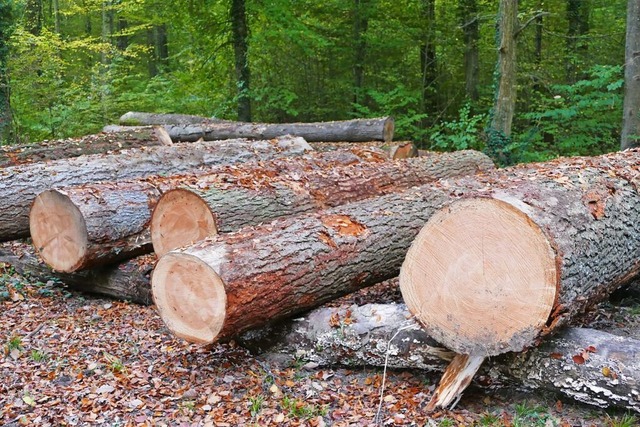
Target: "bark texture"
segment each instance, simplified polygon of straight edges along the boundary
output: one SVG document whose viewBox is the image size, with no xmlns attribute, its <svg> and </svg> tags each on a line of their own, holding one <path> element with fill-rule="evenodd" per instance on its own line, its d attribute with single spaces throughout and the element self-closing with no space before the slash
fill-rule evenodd
<svg viewBox="0 0 640 427">
<path fill-rule="evenodd" d="M 178 144 L 171 146 L 148 147 L 124 150 L 116 154 L 101 154 L 9 167 L 0 170 L 0 242 L 26 236 L 29 231 L 29 207 L 38 194 L 51 188 L 95 182 L 124 180 L 156 174 L 175 174 L 215 165 L 246 161 L 257 157 L 268 158 L 279 156 L 302 154 L 308 148 L 308 144 L 301 145 L 295 142 L 283 142 L 284 147 L 280 147 L 278 142 L 234 140 L 221 143 Z"/>
<path fill-rule="evenodd" d="M 331 169 L 317 168 L 307 173 L 300 167 L 283 168 L 274 174 L 240 167 L 231 175 L 214 174 L 203 176 L 196 180 L 184 180 L 176 189 L 165 193 L 158 202 L 151 220 L 151 235 L 155 252 L 160 256 L 171 250 L 205 238 L 214 229 L 219 232 L 229 232 L 245 226 L 268 222 L 281 217 L 297 215 L 403 190 L 442 178 L 472 174 L 493 169 L 493 163 L 487 156 L 479 152 L 468 150 L 451 153 L 445 153 L 386 163 L 357 162 L 344 166 L 337 165 Z"/>
<path fill-rule="evenodd" d="M 102 133 L 94 135 L 89 135 L 81 138 L 50 141 L 44 141 L 38 144 L 5 146 L 0 147 L 0 167 L 12 166 L 30 163 L 76 157 L 84 155 L 107 153 L 112 153 L 131 148 L 137 148 L 172 144 L 170 138 L 162 128 L 148 128 L 110 133 Z"/>
<path fill-rule="evenodd" d="M 149 227 L 152 214 L 163 192 L 182 187 L 203 188 L 203 186 L 217 188 L 222 195 L 227 189 L 231 200 L 243 189 L 259 197 L 258 187 L 271 192 L 270 180 L 279 178 L 298 183 L 308 173 L 337 166 L 371 162 L 376 163 L 386 162 L 386 155 L 382 150 L 353 148 L 352 149 L 329 152 L 311 152 L 296 158 L 277 159 L 261 162 L 249 162 L 238 165 L 220 165 L 190 174 L 166 177 L 156 175 L 146 177 L 141 180 L 91 184 L 47 190 L 36 197 L 31 213 L 31 234 L 36 246 L 41 247 L 40 254 L 47 263 L 56 270 L 69 272 L 111 263 L 152 251 Z M 236 213 L 252 207 L 256 203 L 249 198 L 229 201 Z M 60 227 L 52 227 L 51 223 L 60 215 L 73 216 L 77 219 Z M 37 207 L 39 214 L 33 215 Z M 38 224 L 48 224 L 40 228 Z M 234 192 L 234 188 L 242 189 Z"/>
<path fill-rule="evenodd" d="M 121 300 L 131 301 L 139 304 L 148 305 L 153 303 L 152 299 L 150 281 L 151 273 L 156 261 L 156 257 L 152 255 L 144 255 L 115 265 L 72 273 L 66 273 L 55 271 L 48 267 L 37 254 L 29 243 L 20 241 L 0 243 L 0 261 L 11 265 L 20 273 L 44 282 L 51 280 L 58 281 L 72 289 L 86 293 L 102 295 Z"/>
<path fill-rule="evenodd" d="M 632 0 L 628 0 L 627 5 L 627 22 L 626 35 L 625 58 L 624 94 L 623 109 L 623 119 L 621 135 L 621 149 L 625 149 L 640 146 L 640 80 L 637 79 L 640 74 L 640 57 L 637 52 L 640 52 L 640 6 L 639 2 Z"/>
<path fill-rule="evenodd" d="M 236 340 L 254 352 L 266 352 L 265 356 L 274 359 L 286 358 L 307 361 L 322 366 L 340 365 L 357 367 L 370 366 L 423 370 L 441 372 L 454 354 L 431 339 L 403 304 L 365 304 L 316 309 L 300 318 L 245 333 Z M 640 341 L 591 329 L 567 327 L 541 345 L 519 354 L 512 354 L 490 359 L 480 371 L 484 384 L 500 382 L 514 383 L 532 389 L 542 389 L 560 393 L 578 401 L 603 408 L 616 407 L 640 412 L 640 360 L 636 356 L 640 350 Z"/>
<path fill-rule="evenodd" d="M 119 124 L 123 126 L 138 126 L 161 125 L 193 125 L 215 123 L 220 122 L 224 122 L 224 120 L 201 116 L 170 113 L 153 113 L 132 111 L 126 113 L 119 118 Z"/>
</svg>

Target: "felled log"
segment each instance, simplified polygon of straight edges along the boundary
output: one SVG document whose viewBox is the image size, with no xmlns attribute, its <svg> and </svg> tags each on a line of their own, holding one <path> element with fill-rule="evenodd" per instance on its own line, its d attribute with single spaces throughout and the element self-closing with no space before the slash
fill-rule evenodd
<svg viewBox="0 0 640 427">
<path fill-rule="evenodd" d="M 164 129 L 160 127 L 149 127 L 137 130 L 131 129 L 119 132 L 103 133 L 85 136 L 81 138 L 47 141 L 26 145 L 0 146 L 0 167 L 4 167 L 80 156 L 84 155 L 114 152 L 131 148 L 149 147 L 160 145 L 170 145 L 172 141 Z"/>
<path fill-rule="evenodd" d="M 378 148 L 387 152 L 389 157 L 396 160 L 415 157 L 418 157 L 418 151 L 415 145 L 409 141 L 393 141 L 389 143 L 382 141 L 367 141 L 358 143 L 350 142 L 311 142 L 310 144 L 316 151 L 329 151 L 353 148 L 356 145 L 365 148 Z M 425 155 L 432 155 L 433 151 L 424 151 Z"/>
<path fill-rule="evenodd" d="M 284 142 L 285 147 L 280 147 L 278 142 L 234 140 L 222 143 L 175 144 L 171 146 L 148 147 L 124 150 L 116 154 L 101 154 L 9 167 L 0 169 L 0 242 L 26 236 L 29 231 L 29 207 L 37 195 L 49 188 L 83 184 L 91 182 L 112 181 L 135 178 L 153 174 L 175 174 L 218 164 L 246 161 L 257 157 L 266 158 L 288 155 L 300 154 L 308 148 L 307 143 L 302 146 L 297 142 Z M 59 218 L 60 223 L 39 224 L 43 227 L 61 227 L 71 218 Z"/>
<path fill-rule="evenodd" d="M 561 160 L 531 167 L 502 171 L 502 178 L 484 180 L 480 177 L 465 186 L 477 188 L 438 212 L 424 226 L 408 253 L 400 277 L 400 287 L 408 307 L 436 340 L 460 355 L 457 366 L 446 372 L 432 400 L 433 407 L 446 405 L 455 400 L 474 372 L 458 373 L 472 363 L 476 368 L 485 357 L 523 349 L 536 343 L 540 336 L 548 334 L 608 295 L 640 272 L 640 225 L 636 219 L 640 213 L 640 197 L 637 186 L 640 168 L 638 152 L 624 152 L 591 158 Z"/>
<path fill-rule="evenodd" d="M 194 124 L 167 124 L 163 126 L 174 142 L 196 141 L 200 139 L 207 140 L 221 140 L 238 138 L 261 139 L 270 139 L 288 135 L 302 137 L 309 142 L 362 142 L 379 140 L 389 142 L 393 139 L 394 127 L 394 119 L 390 117 L 367 119 L 357 119 L 340 121 L 309 123 L 286 123 L 282 124 L 264 123 L 229 122 Z M 120 126 L 107 126 L 104 131 L 118 131 L 127 129 Z"/>
<path fill-rule="evenodd" d="M 322 153 L 311 152 L 298 158 L 273 159 L 263 162 L 249 162 L 237 165 L 219 165 L 193 174 L 164 177 L 156 175 L 147 177 L 142 180 L 92 184 L 47 190 L 37 196 L 33 205 L 31 218 L 31 236 L 43 259 L 56 270 L 67 272 L 108 264 L 152 251 L 149 223 L 158 200 L 164 192 L 191 183 L 216 188 L 220 191 L 260 187 L 269 191 L 269 182 L 273 179 L 291 176 L 304 176 L 314 170 L 323 170 L 334 166 L 373 162 L 377 163 L 386 161 L 385 153 L 379 150 L 356 149 Z M 240 210 L 251 208 L 255 202 L 239 199 L 234 192 L 231 196 L 235 209 Z M 186 208 L 185 212 L 190 218 L 198 215 Z M 57 223 L 59 218 L 65 218 L 65 223 Z M 189 236 L 193 235 L 193 230 L 186 230 Z M 258 192 L 254 190 L 253 195 L 258 196 Z"/>
<path fill-rule="evenodd" d="M 160 125 L 194 125 L 206 123 L 212 123 L 227 122 L 224 120 L 194 115 L 170 113 L 159 113 L 137 112 L 132 111 L 124 114 L 119 118 L 119 124 L 125 126 L 137 126 Z"/>
<path fill-rule="evenodd" d="M 34 250 L 32 245 L 27 242 L 16 240 L 16 241 L 0 243 L 0 263 L 6 263 L 10 265 L 18 272 L 26 276 L 46 283 L 50 280 L 60 282 L 72 289 L 85 293 L 103 295 L 116 299 L 129 301 L 145 305 L 152 304 L 150 276 L 156 261 L 156 257 L 152 255 L 144 255 L 114 265 L 72 273 L 65 273 L 53 270 L 43 262 Z"/>
<path fill-rule="evenodd" d="M 255 352 L 266 353 L 267 357 L 278 358 L 282 357 L 311 362 L 319 366 L 373 366 L 406 369 L 419 369 L 437 372 L 442 372 L 455 354 L 432 340 L 403 304 L 368 304 L 316 309 L 299 318 L 245 333 L 235 340 Z M 497 381 L 515 384 L 537 390 L 541 389 L 559 393 L 583 403 L 605 408 L 616 407 L 640 412 L 640 357 L 640 341 L 592 329 L 578 328 L 561 329 L 555 336 L 545 340 L 541 346 L 520 353 L 491 358 L 481 370 L 484 383 Z"/>
<path fill-rule="evenodd" d="M 319 168 L 306 174 L 294 169 L 284 168 L 278 173 L 264 173 L 259 170 L 236 169 L 232 176 L 213 174 L 200 177 L 196 180 L 186 179 L 162 195 L 153 212 L 150 228 L 154 250 L 159 257 L 173 249 L 187 245 L 219 232 L 229 232 L 247 225 L 265 223 L 280 217 L 298 215 L 379 195 L 400 191 L 438 179 L 476 173 L 493 169 L 494 165 L 488 157 L 480 152 L 468 150 L 452 153 L 433 153 L 429 156 L 392 162 L 381 163 L 361 162 L 329 169 Z"/>
</svg>

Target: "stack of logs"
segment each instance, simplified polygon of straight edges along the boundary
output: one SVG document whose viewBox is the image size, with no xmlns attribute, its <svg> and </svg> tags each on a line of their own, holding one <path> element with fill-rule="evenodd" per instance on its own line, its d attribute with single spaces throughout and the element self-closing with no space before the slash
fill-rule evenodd
<svg viewBox="0 0 640 427">
<path fill-rule="evenodd" d="M 556 390 L 582 401 L 600 406 L 619 406 L 640 412 L 640 362 L 634 357 L 640 343 L 593 330 L 567 327 L 573 319 L 637 276 L 640 268 L 640 196 L 640 152 L 629 151 L 588 158 L 568 158 L 498 170 L 486 156 L 474 151 L 419 154 L 411 143 L 392 143 L 393 120 L 388 118 L 305 124 L 248 124 L 193 116 L 128 113 L 109 132 L 77 140 L 2 151 L 0 177 L 0 240 L 7 241 L 30 235 L 38 257 L 16 241 L 5 244 L 0 259 L 35 275 L 54 275 L 85 290 L 146 303 L 154 301 L 165 324 L 175 335 L 203 345 L 234 338 L 252 347 L 264 346 L 264 334 L 276 339 L 279 351 L 299 352 L 320 363 L 352 360 L 381 365 L 391 349 L 390 365 L 446 371 L 429 404 L 431 408 L 452 406 L 478 371 L 517 379 L 528 385 Z M 374 305 L 318 309 L 293 326 L 285 320 L 351 292 L 398 276 L 405 305 Z M 495 357 L 481 368 L 485 357 Z"/>
</svg>

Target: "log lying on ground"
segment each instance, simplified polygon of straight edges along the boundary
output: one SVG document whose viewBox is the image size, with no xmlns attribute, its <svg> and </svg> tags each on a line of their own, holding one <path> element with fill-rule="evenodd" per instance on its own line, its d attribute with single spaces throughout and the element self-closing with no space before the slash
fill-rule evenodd
<svg viewBox="0 0 640 427">
<path fill-rule="evenodd" d="M 271 179 L 293 176 L 302 177 L 314 170 L 321 170 L 340 165 L 344 166 L 364 162 L 378 163 L 386 161 L 385 153 L 379 150 L 355 149 L 321 153 L 311 152 L 297 158 L 285 158 L 231 165 L 222 165 L 202 170 L 195 174 L 165 177 L 149 176 L 142 180 L 92 184 L 44 191 L 36 197 L 31 213 L 31 235 L 35 245 L 42 248 L 39 253 L 49 265 L 58 271 L 69 272 L 114 262 L 152 251 L 149 223 L 159 198 L 166 191 L 188 185 L 214 187 L 220 191 L 260 187 L 269 191 Z M 255 204 L 244 199 L 235 200 L 236 194 L 230 194 L 235 210 L 251 209 Z M 183 210 L 190 218 L 198 216 L 188 208 Z M 207 228 L 202 224 L 196 223 L 196 229 Z M 58 218 L 65 218 L 65 224 L 58 224 Z M 186 230 L 189 237 L 194 234 L 191 230 Z M 259 196 L 259 191 L 253 191 L 253 196 Z"/>
<path fill-rule="evenodd" d="M 498 170 L 490 174 L 448 182 L 444 181 L 409 190 L 404 193 L 383 196 L 300 217 L 278 220 L 268 225 L 217 236 L 183 249 L 169 252 L 158 262 L 152 282 L 154 298 L 162 318 L 175 334 L 191 341 L 205 343 L 226 338 L 277 319 L 289 316 L 341 295 L 396 275 L 409 247 L 417 232 L 438 208 L 464 195 L 506 191 L 510 186 L 519 185 L 545 200 L 573 201 L 574 205 L 556 207 L 557 215 L 567 215 L 587 209 L 587 221 L 595 220 L 591 211 L 597 214 L 603 203 L 620 224 L 599 231 L 598 236 L 620 245 L 608 249 L 610 255 L 620 257 L 608 272 L 599 272 L 602 278 L 621 281 L 636 268 L 640 240 L 637 233 L 640 223 L 630 224 L 640 211 L 640 196 L 626 178 L 614 175 L 625 172 L 619 168 L 637 169 L 638 152 L 621 153 L 618 163 L 606 157 L 590 159 L 565 159 L 514 170 Z M 592 285 L 595 280 L 585 268 L 575 273 Z M 601 163 L 601 168 L 587 166 L 584 162 Z M 581 180 L 591 185 L 590 190 L 583 190 Z M 606 220 L 607 226 L 613 225 L 611 220 Z M 564 314 L 561 308 L 555 315 Z M 541 185 L 538 189 L 531 180 Z"/>
<path fill-rule="evenodd" d="M 403 304 L 368 304 L 316 309 L 300 318 L 246 333 L 237 338 L 238 342 L 256 352 L 268 352 L 265 356 L 277 359 L 286 358 L 313 362 L 319 366 L 373 366 L 442 372 L 455 354 L 433 341 Z M 581 402 L 600 407 L 618 407 L 640 412 L 640 357 L 640 341 L 591 329 L 579 328 L 567 328 L 559 331 L 540 346 L 519 354 L 512 354 L 490 359 L 481 371 L 485 380 L 515 383 L 533 389 L 542 389 L 560 393 Z"/>
<path fill-rule="evenodd" d="M 640 225 L 636 219 L 640 213 L 640 195 L 636 186 L 639 171 L 638 152 L 624 152 L 599 157 L 553 162 L 528 169 L 504 170 L 502 179 L 487 181 L 491 186 L 473 192 L 437 212 L 422 229 L 408 253 L 400 277 L 400 288 L 410 310 L 424 324 L 431 336 L 465 360 L 457 369 L 466 369 L 467 362 L 478 367 L 483 358 L 511 351 L 521 351 L 600 300 L 640 272 Z M 434 394 L 431 407 L 445 406 L 454 401 L 472 377 L 473 372 L 458 373 L 453 364 Z"/>
<path fill-rule="evenodd" d="M 415 157 L 418 157 L 418 151 L 415 145 L 409 141 L 394 141 L 390 143 L 382 141 L 369 141 L 360 143 L 348 142 L 311 142 L 310 144 L 316 151 L 329 151 L 352 148 L 356 144 L 361 147 L 366 148 L 378 148 L 387 152 L 389 157 L 396 160 Z M 433 151 L 424 151 L 425 155 L 432 155 Z"/>
<path fill-rule="evenodd" d="M 130 111 L 126 113 L 119 118 L 119 124 L 125 126 L 137 126 L 160 125 L 192 125 L 228 122 L 225 120 L 194 115 L 167 113 L 159 113 L 137 112 Z"/>
<path fill-rule="evenodd" d="M 50 141 L 44 141 L 36 144 L 7 146 L 0 147 L 0 167 L 4 167 L 44 161 L 76 157 L 83 155 L 95 154 L 120 151 L 124 149 L 146 147 L 161 145 L 170 145 L 172 142 L 169 135 L 160 127 L 147 127 L 149 128 L 124 130 L 120 132 L 104 133 L 90 135 L 80 138 Z"/>
<path fill-rule="evenodd" d="M 195 124 L 168 124 L 163 126 L 174 142 L 196 141 L 200 139 L 207 140 L 219 140 L 239 138 L 260 139 L 270 139 L 286 135 L 303 137 L 309 142 L 341 142 L 392 141 L 394 132 L 394 119 L 390 117 L 367 119 L 357 119 L 340 121 L 309 123 L 286 123 L 282 124 L 266 123 L 227 122 Z M 103 129 L 105 132 L 127 129 L 120 126 L 109 126 Z"/>
<path fill-rule="evenodd" d="M 375 196 L 403 190 L 442 178 L 472 174 L 493 169 L 494 165 L 488 157 L 480 152 L 468 150 L 451 153 L 433 153 L 429 156 L 381 164 L 366 162 L 355 163 L 347 166 L 324 169 L 319 168 L 309 173 L 299 173 L 295 169 L 284 168 L 278 173 L 266 174 L 261 171 L 237 169 L 232 176 L 214 174 L 201 177 L 197 180 L 185 180 L 171 190 L 164 193 L 155 207 L 151 221 L 151 237 L 155 253 L 160 257 L 169 251 L 192 243 L 219 232 L 229 232 L 247 225 L 265 223 L 280 217 L 298 215 L 320 209 L 337 206 Z"/>
<path fill-rule="evenodd" d="M 30 243 L 21 241 L 13 241 L 0 243 L 0 263 L 10 264 L 17 272 L 45 283 L 52 279 L 63 283 L 71 289 L 77 290 L 85 293 L 103 295 L 120 300 L 131 301 L 139 304 L 148 305 L 152 304 L 150 280 L 151 271 L 155 265 L 156 257 L 152 255 L 144 255 L 115 265 L 72 273 L 64 273 L 52 270 L 38 256 Z"/>
<path fill-rule="evenodd" d="M 223 142 L 207 142 L 196 144 L 181 144 L 124 150 L 116 154 L 107 154 L 84 156 L 68 159 L 61 159 L 48 162 L 16 166 L 0 169 L 0 242 L 26 236 L 29 231 L 29 207 L 38 194 L 53 187 L 76 185 L 92 182 L 113 181 L 136 178 L 154 174 L 176 174 L 214 165 L 245 161 L 259 157 L 264 158 L 289 155 L 301 154 L 309 148 L 308 144 L 301 145 L 297 142 L 289 140 L 283 142 L 284 147 L 280 147 L 278 142 L 234 140 Z M 59 218 L 60 224 L 42 224 L 41 227 L 56 226 L 63 226 L 69 218 Z"/>
</svg>

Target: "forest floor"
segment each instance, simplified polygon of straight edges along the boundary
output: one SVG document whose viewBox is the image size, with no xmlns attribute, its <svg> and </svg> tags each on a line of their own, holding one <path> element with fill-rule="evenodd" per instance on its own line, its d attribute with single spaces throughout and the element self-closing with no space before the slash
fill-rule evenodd
<svg viewBox="0 0 640 427">
<path fill-rule="evenodd" d="M 489 389 L 472 385 L 454 410 L 427 414 L 424 409 L 438 377 L 434 374 L 412 371 L 387 371 L 381 408 L 378 414 L 383 376 L 382 369 L 366 367 L 360 369 L 328 368 L 310 368 L 298 362 L 285 367 L 253 355 L 234 343 L 218 344 L 209 349 L 189 344 L 171 335 L 153 308 L 70 292 L 51 281 L 45 284 L 22 278 L 9 267 L 0 265 L 0 425 L 9 426 L 365 426 L 596 426 L 629 427 L 639 424 L 639 418 L 623 411 L 607 410 L 577 404 L 562 397 L 506 387 Z M 637 334 L 640 329 L 639 308 L 618 303 L 616 307 L 608 302 L 591 315 L 590 323 L 623 334 Z M 357 303 L 372 298 L 397 299 L 394 289 L 375 287 L 349 298 Z"/>
</svg>

